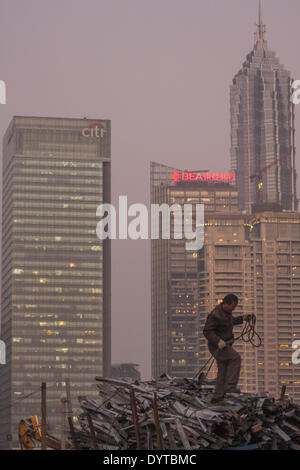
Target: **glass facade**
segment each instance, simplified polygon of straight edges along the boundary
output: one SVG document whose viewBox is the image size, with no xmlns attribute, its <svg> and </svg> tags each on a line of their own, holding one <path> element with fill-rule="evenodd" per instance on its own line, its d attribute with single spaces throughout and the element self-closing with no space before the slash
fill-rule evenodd
<svg viewBox="0 0 300 470">
<path fill-rule="evenodd" d="M 40 413 L 40 382 L 47 382 L 47 405 L 49 433 L 57 434 L 56 424 L 60 421 L 60 398 L 65 389 L 65 381 L 69 376 L 74 409 L 77 407 L 77 395 L 97 395 L 94 385 L 94 376 L 109 374 L 110 359 L 110 240 L 100 241 L 96 234 L 96 209 L 102 202 L 110 202 L 110 121 L 78 119 L 15 117 L 9 127 L 4 138 L 3 182 L 2 257 L 2 299 L 1 338 L 5 341 L 7 350 L 7 364 L 1 368 L 1 402 L 0 406 L 1 434 L 1 445 L 5 447 L 6 434 L 11 433 L 16 439 L 19 420 Z M 21 398 L 35 391 L 26 399 Z"/>
</svg>

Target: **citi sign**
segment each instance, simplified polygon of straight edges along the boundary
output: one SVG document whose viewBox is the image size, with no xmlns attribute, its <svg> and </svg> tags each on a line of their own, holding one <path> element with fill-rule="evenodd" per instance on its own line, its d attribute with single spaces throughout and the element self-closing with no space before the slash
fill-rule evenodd
<svg viewBox="0 0 300 470">
<path fill-rule="evenodd" d="M 95 122 L 97 123 L 92 123 L 87 127 L 82 129 L 82 136 L 87 137 L 87 138 L 90 137 L 103 138 L 104 136 L 104 128 L 103 124 L 99 123 Z"/>
</svg>

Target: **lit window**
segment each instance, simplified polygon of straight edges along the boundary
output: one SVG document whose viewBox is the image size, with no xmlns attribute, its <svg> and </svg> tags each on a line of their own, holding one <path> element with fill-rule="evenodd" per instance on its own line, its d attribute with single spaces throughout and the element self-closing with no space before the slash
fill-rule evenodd
<svg viewBox="0 0 300 470">
<path fill-rule="evenodd" d="M 23 269 L 19 269 L 17 268 L 13 270 L 13 274 L 20 274 L 24 273 L 24 270 Z"/>
</svg>

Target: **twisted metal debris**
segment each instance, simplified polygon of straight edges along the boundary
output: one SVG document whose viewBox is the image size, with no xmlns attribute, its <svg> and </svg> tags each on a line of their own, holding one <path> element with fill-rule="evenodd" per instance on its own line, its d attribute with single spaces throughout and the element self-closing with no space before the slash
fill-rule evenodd
<svg viewBox="0 0 300 470">
<path fill-rule="evenodd" d="M 200 388 L 197 382 L 191 379 L 174 379 L 164 375 L 158 380 L 147 382 L 137 382 L 131 383 L 124 380 L 96 377 L 100 400 L 91 400 L 85 397 L 78 397 L 83 412 L 78 418 L 82 430 L 75 432 L 80 448 L 90 449 L 121 450 L 143 449 L 148 450 L 162 449 L 166 450 L 241 449 L 287 449 L 300 450 L 300 407 L 289 400 L 269 398 L 265 395 L 241 393 L 227 395 L 222 405 L 210 405 L 214 385 L 206 383 Z"/>
</svg>

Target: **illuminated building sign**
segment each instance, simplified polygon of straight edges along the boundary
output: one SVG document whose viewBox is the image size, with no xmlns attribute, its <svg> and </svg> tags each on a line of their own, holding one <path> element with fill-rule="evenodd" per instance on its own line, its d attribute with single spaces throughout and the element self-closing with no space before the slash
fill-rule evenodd
<svg viewBox="0 0 300 470">
<path fill-rule="evenodd" d="M 90 137 L 103 138 L 104 134 L 104 125 L 96 122 L 97 123 L 92 123 L 87 127 L 82 129 L 82 135 L 85 137 Z"/>
<path fill-rule="evenodd" d="M 173 182 L 188 181 L 227 181 L 225 182 L 232 181 L 236 181 L 235 177 L 235 173 L 213 173 L 205 172 L 207 173 L 193 172 L 182 172 L 174 171 L 172 175 L 172 178 Z"/>
</svg>

